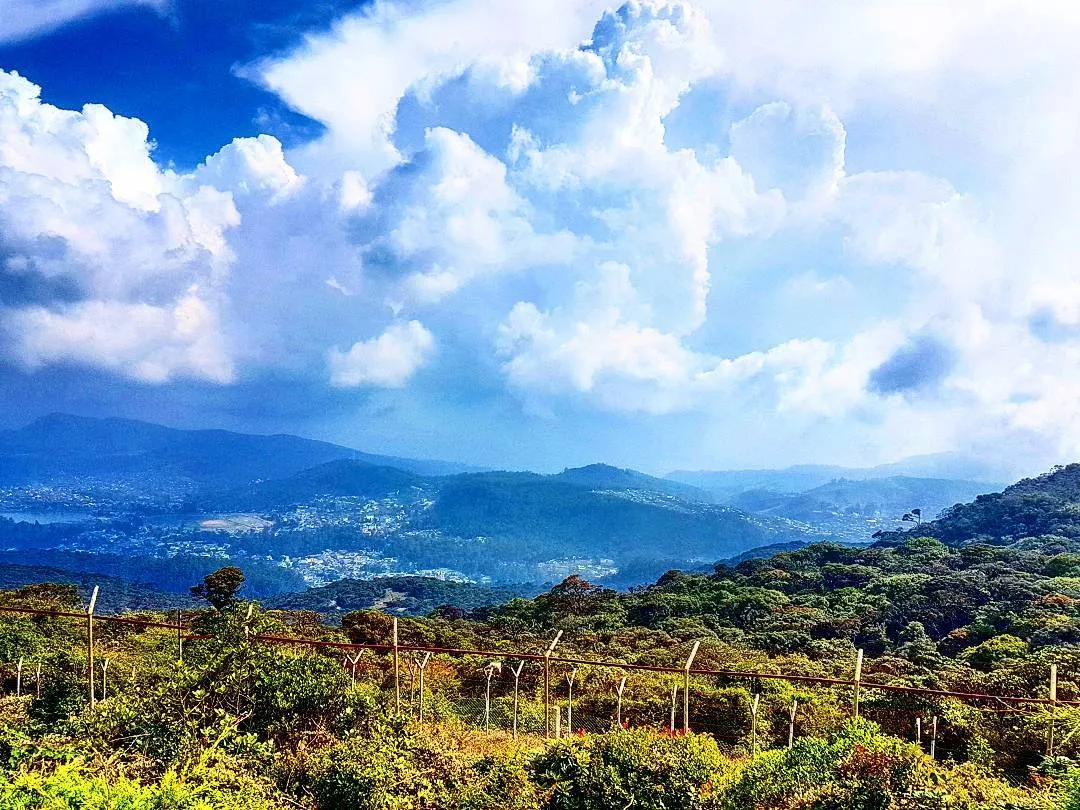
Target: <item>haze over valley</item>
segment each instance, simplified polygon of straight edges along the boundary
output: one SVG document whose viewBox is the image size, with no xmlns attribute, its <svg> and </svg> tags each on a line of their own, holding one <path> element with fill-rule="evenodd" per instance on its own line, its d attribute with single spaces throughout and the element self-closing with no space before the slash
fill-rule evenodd
<svg viewBox="0 0 1080 810">
<path fill-rule="evenodd" d="M 896 475 L 897 469 L 840 470 L 813 467 L 786 471 L 678 474 L 663 479 L 601 463 L 547 475 L 525 472 L 481 471 L 451 462 L 384 457 L 290 436 L 258 436 L 216 431 L 178 431 L 147 423 L 53 414 L 20 429 L 0 433 L 0 564 L 24 567 L 18 577 L 32 582 L 40 565 L 85 580 L 101 574 L 181 599 L 193 582 L 227 562 L 244 567 L 251 595 L 271 597 L 348 580 L 384 580 L 409 576 L 532 592 L 573 575 L 621 588 L 650 582 L 669 569 L 709 570 L 717 561 L 820 541 L 867 544 L 875 531 L 896 528 L 903 513 L 918 507 L 928 519 L 942 509 L 997 488 L 992 483 Z M 911 462 L 912 473 L 931 466 L 926 459 Z"/>
</svg>

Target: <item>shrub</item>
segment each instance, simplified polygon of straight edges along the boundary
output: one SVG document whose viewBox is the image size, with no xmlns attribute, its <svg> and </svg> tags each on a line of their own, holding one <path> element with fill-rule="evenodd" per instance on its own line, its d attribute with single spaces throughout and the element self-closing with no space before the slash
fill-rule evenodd
<svg viewBox="0 0 1080 810">
<path fill-rule="evenodd" d="M 104 773 L 90 767 L 81 759 L 58 763 L 40 763 L 33 767 L 24 765 L 12 774 L 0 773 L 0 806 L 14 810 L 158 810 L 270 810 L 278 806 L 270 799 L 267 787 L 247 776 L 231 762 L 204 756 L 193 768 L 182 772 L 170 769 L 157 783 L 144 784 L 121 773 Z"/>
<path fill-rule="evenodd" d="M 323 810 L 536 810 L 535 794 L 520 756 L 500 753 L 474 760 L 452 746 L 445 746 L 433 737 L 422 736 L 402 725 L 383 725 L 329 744 L 301 751 L 284 762 L 279 774 L 281 782 L 310 795 Z"/>
<path fill-rule="evenodd" d="M 974 763 L 957 766 L 936 764 L 917 746 L 881 735 L 876 725 L 866 720 L 851 721 L 841 734 L 829 741 L 812 738 L 800 740 L 789 750 L 768 751 L 748 766 L 724 797 L 723 810 L 765 810 L 796 807 L 812 807 L 824 810 L 889 810 L 901 800 L 914 802 L 911 806 L 928 808 L 946 806 L 960 810 L 982 810 L 986 808 L 1048 808 L 1045 795 L 1018 790 L 985 775 Z"/>
<path fill-rule="evenodd" d="M 644 730 L 631 730 L 581 739 L 555 742 L 534 758 L 531 766 L 535 781 L 544 794 L 546 806 L 552 810 L 616 810 L 631 806 L 644 810 L 696 810 L 713 806 L 718 792 L 736 768 L 723 758 L 714 738 L 703 735 L 670 736 Z"/>
</svg>

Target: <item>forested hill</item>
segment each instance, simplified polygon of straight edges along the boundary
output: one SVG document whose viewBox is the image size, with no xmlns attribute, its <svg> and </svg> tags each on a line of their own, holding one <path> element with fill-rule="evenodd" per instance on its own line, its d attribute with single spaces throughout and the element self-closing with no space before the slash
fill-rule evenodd
<svg viewBox="0 0 1080 810">
<path fill-rule="evenodd" d="M 373 455 L 338 445 L 287 435 L 250 435 L 221 430 L 181 430 L 139 421 L 113 418 L 99 419 L 53 413 L 17 430 L 0 431 L 0 485 L 48 483 L 60 479 L 100 478 L 146 486 L 163 482 L 174 486 L 178 481 L 197 487 L 225 488 L 245 484 L 255 479 L 284 477 L 335 459 L 352 459 L 426 475 L 443 475 L 477 469 L 464 464 Z"/>
<path fill-rule="evenodd" d="M 975 543 L 1003 544 L 1027 541 L 1026 545 L 1050 543 L 1073 550 L 1080 548 L 1080 464 L 1070 464 L 1036 477 L 1022 480 L 998 493 L 980 495 L 973 502 L 957 505 L 943 511 L 937 519 L 912 528 L 906 532 L 888 532 L 879 534 L 882 540 L 895 541 L 907 536 L 920 535 L 934 537 L 951 546 Z"/>
<path fill-rule="evenodd" d="M 898 543 L 860 549 L 825 542 L 770 557 L 743 561 L 733 568 L 719 564 L 713 574 L 690 574 L 673 570 L 648 587 L 624 594 L 568 581 L 533 600 L 518 599 L 498 608 L 482 609 L 476 615 L 508 630 L 595 632 L 634 627 L 649 628 L 687 639 L 715 637 L 773 654 L 802 654 L 825 659 L 852 654 L 853 647 L 864 648 L 868 655 L 897 657 L 897 671 L 919 669 L 928 683 L 941 683 L 933 661 L 952 666 L 987 655 L 1023 658 L 1030 650 L 1080 644 L 1080 554 L 1068 553 L 1066 545 L 1049 543 L 1040 548 L 1005 548 L 976 544 L 953 549 L 932 538 L 914 537 Z"/>
</svg>

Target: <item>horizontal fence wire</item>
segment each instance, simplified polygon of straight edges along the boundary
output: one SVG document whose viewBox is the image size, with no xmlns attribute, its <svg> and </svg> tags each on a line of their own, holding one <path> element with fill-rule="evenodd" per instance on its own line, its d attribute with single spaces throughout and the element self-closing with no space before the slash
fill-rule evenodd
<svg viewBox="0 0 1080 810">
<path fill-rule="evenodd" d="M 1012 707 L 1035 705 L 1074 707 L 1080 706 L 1080 700 L 1069 700 L 948 690 L 833 677 L 757 671 L 655 665 L 607 660 L 596 660 L 523 651 L 474 649 L 408 644 L 375 644 L 253 633 L 247 637 L 247 641 L 267 644 L 304 646 L 314 648 L 363 651 L 367 650 L 379 653 L 428 653 L 455 657 L 474 656 L 503 660 L 532 661 L 583 667 L 606 668 L 630 672 L 638 671 L 683 676 L 707 676 L 740 679 L 776 680 L 785 682 L 854 688 L 942 698 L 952 698 L 965 702 L 992 701 Z M 184 641 L 207 640 L 209 636 L 192 634 L 190 624 L 165 622 L 126 616 L 94 614 L 93 621 L 167 630 L 183 634 Z M 0 613 L 87 620 L 90 615 L 85 612 L 49 610 L 14 606 L 0 606 Z M 670 726 L 670 721 L 661 719 L 657 726 Z M 681 718 L 681 704 L 675 713 Z"/>
</svg>

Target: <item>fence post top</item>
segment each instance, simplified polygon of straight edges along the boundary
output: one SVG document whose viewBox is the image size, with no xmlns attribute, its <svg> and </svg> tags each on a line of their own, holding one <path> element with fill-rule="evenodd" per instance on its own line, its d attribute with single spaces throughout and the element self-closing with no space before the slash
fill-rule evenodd
<svg viewBox="0 0 1080 810">
<path fill-rule="evenodd" d="M 92 591 L 87 610 L 87 615 L 92 616 L 94 612 L 99 593 L 99 586 L 95 585 Z"/>
<path fill-rule="evenodd" d="M 700 647 L 700 640 L 695 640 L 691 651 L 685 665 L 685 670 L 688 674 Z"/>
<path fill-rule="evenodd" d="M 546 658 L 550 657 L 563 634 L 563 630 L 559 629 L 556 633 L 555 637 L 554 637 L 546 650 L 544 654 Z"/>
</svg>

